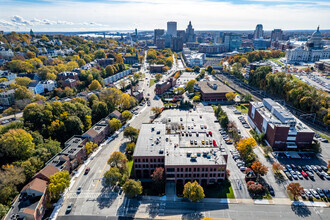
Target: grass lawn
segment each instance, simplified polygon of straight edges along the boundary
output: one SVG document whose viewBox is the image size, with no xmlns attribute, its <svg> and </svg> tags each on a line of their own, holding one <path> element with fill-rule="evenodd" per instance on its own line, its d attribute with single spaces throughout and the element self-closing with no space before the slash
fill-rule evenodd
<svg viewBox="0 0 330 220">
<path fill-rule="evenodd" d="M 272 59 L 268 59 L 274 61 L 275 62 L 281 66 L 283 66 L 285 65 L 278 60 L 273 58 Z"/>
<path fill-rule="evenodd" d="M 150 88 L 154 83 L 155 85 L 156 80 L 157 79 L 150 79 L 149 86 Z"/>
<path fill-rule="evenodd" d="M 129 160 L 128 162 L 128 166 L 129 176 L 131 176 L 131 174 L 133 166 L 133 160 Z"/>
<path fill-rule="evenodd" d="M 219 184 L 215 184 L 209 185 L 205 187 L 204 188 L 205 197 L 208 198 L 235 198 L 232 187 L 229 181 L 227 180 L 226 180 Z"/>
<path fill-rule="evenodd" d="M 235 108 L 243 113 L 248 113 L 248 105 L 236 105 Z"/>
</svg>

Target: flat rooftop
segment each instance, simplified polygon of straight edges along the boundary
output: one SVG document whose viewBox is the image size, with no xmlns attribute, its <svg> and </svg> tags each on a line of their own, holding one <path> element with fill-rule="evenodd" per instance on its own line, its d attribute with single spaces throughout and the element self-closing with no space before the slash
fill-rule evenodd
<svg viewBox="0 0 330 220">
<path fill-rule="evenodd" d="M 206 94 L 221 93 L 235 92 L 233 90 L 226 85 L 218 81 L 200 81 L 196 83 L 201 89 L 202 92 Z"/>
</svg>

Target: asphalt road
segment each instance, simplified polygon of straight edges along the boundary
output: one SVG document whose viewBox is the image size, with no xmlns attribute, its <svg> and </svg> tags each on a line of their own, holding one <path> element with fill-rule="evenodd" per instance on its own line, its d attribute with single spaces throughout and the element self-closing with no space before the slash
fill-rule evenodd
<svg viewBox="0 0 330 220">
<path fill-rule="evenodd" d="M 66 215 L 66 209 L 70 201 L 73 203 L 73 208 L 69 215 L 98 215 L 106 208 L 107 212 L 111 213 L 115 216 L 120 205 L 122 204 L 124 196 L 117 194 L 119 193 L 104 186 L 103 177 L 104 173 L 111 168 L 107 163 L 107 162 L 112 152 L 117 151 L 124 152 L 127 140 L 123 137 L 123 132 L 120 132 L 117 138 L 105 145 L 91 161 L 88 165 L 90 169 L 89 173 L 86 175 L 82 173 L 72 181 L 75 181 L 72 187 L 65 196 L 64 202 L 59 212 L 59 216 Z M 130 122 L 130 126 L 140 129 L 142 123 L 149 123 L 153 115 L 151 108 L 156 106 L 161 108 L 163 104 L 160 99 L 155 98 L 155 94 L 154 91 L 155 85 L 149 87 L 148 84 L 151 77 L 150 73 L 145 73 L 146 77 L 142 85 L 142 89 L 144 89 L 144 94 L 151 94 L 149 96 L 151 104 L 150 106 L 145 105 L 139 108 L 139 112 L 138 115 L 134 115 Z M 177 68 L 175 64 L 170 71 L 175 72 Z M 144 63 L 142 71 L 145 71 L 148 64 Z M 81 191 L 78 195 L 77 191 L 78 187 L 81 187 Z M 169 74 L 163 78 L 168 79 Z"/>
</svg>

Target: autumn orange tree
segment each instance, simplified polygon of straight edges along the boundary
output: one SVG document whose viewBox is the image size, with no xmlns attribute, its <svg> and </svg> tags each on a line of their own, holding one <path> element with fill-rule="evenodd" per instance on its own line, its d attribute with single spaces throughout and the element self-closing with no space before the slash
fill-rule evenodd
<svg viewBox="0 0 330 220">
<path fill-rule="evenodd" d="M 251 168 L 257 175 L 257 182 L 259 179 L 260 175 L 264 175 L 267 174 L 268 170 L 268 168 L 260 162 L 258 161 L 256 161 L 252 163 Z"/>
<path fill-rule="evenodd" d="M 290 183 L 287 187 L 287 189 L 294 197 L 295 200 L 297 196 L 301 195 L 304 191 L 303 187 L 301 187 L 299 183 Z"/>
<path fill-rule="evenodd" d="M 275 173 L 279 173 L 282 169 L 283 171 L 283 168 L 281 164 L 277 162 L 274 162 L 272 166 L 272 168 Z"/>
</svg>

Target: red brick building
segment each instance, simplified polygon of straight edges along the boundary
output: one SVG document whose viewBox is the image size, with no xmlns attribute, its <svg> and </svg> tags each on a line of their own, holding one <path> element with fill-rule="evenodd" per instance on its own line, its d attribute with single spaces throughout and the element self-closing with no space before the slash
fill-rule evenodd
<svg viewBox="0 0 330 220">
<path fill-rule="evenodd" d="M 259 133 L 263 132 L 266 136 L 266 140 L 271 147 L 275 150 L 282 150 L 302 148 L 310 147 L 313 141 L 314 132 L 301 122 L 297 119 L 286 109 L 278 103 L 268 98 L 263 100 L 263 102 L 251 102 L 249 106 L 248 116 L 248 120 L 252 127 Z"/>
<path fill-rule="evenodd" d="M 156 84 L 155 89 L 156 96 L 157 95 L 161 95 L 168 90 L 176 85 L 176 79 L 174 78 L 169 78 L 171 79 L 167 79 L 169 80 L 165 82 L 160 84 Z"/>
<path fill-rule="evenodd" d="M 150 178 L 150 176 L 156 167 L 163 167 L 165 171 L 166 180 L 181 184 L 191 181 L 196 181 L 203 185 L 224 180 L 226 171 L 228 155 L 226 153 L 222 153 L 219 148 L 188 147 L 180 146 L 180 134 L 166 134 L 166 124 L 142 124 L 137 142 L 133 156 L 134 164 L 134 174 L 136 178 Z"/>
<path fill-rule="evenodd" d="M 158 64 L 151 64 L 150 67 L 150 72 L 153 73 L 162 73 L 163 72 L 162 68 L 166 65 Z"/>
</svg>

